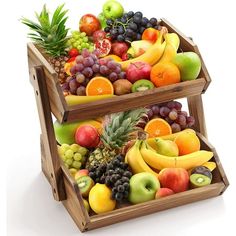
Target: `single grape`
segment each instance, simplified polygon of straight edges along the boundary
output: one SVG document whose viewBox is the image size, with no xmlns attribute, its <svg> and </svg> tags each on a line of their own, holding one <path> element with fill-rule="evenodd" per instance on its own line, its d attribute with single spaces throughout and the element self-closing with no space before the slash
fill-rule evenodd
<svg viewBox="0 0 236 236">
<path fill-rule="evenodd" d="M 83 83 L 85 80 L 85 76 L 81 73 L 77 73 L 76 76 L 76 81 L 79 83 Z"/>
<path fill-rule="evenodd" d="M 66 150 L 64 154 L 66 158 L 70 159 L 74 156 L 74 152 L 70 149 Z"/>
<path fill-rule="evenodd" d="M 124 184 L 123 182 L 123 185 L 125 189 L 125 190 L 129 190 L 129 183 L 125 182 Z M 132 177 L 132 172 L 131 175 Z"/>
<path fill-rule="evenodd" d="M 125 189 L 123 185 L 119 185 L 117 188 L 118 192 L 122 193 L 126 190 Z"/>
<path fill-rule="evenodd" d="M 123 71 L 118 74 L 119 79 L 126 79 L 126 72 Z"/>
<path fill-rule="evenodd" d="M 174 101 L 170 101 L 165 105 L 170 109 L 174 109 L 175 107 L 176 102 Z"/>
<path fill-rule="evenodd" d="M 128 24 L 129 28 L 135 31 L 138 29 L 137 23 L 136 25 L 134 22 L 132 22 Z"/>
<path fill-rule="evenodd" d="M 118 74 L 121 73 L 121 68 L 117 65 L 115 69 L 113 71 Z"/>
<path fill-rule="evenodd" d="M 69 150 L 70 149 L 70 145 L 66 144 L 62 144 L 61 147 L 62 149 L 63 147 L 64 151 Z"/>
<path fill-rule="evenodd" d="M 99 64 L 102 65 L 107 65 L 107 62 L 110 60 L 104 59 L 99 59 Z"/>
<path fill-rule="evenodd" d="M 131 178 L 132 174 L 130 171 L 125 171 L 123 175 L 124 176 L 128 178 Z"/>
<path fill-rule="evenodd" d="M 139 11 L 135 13 L 134 16 L 136 16 L 142 18 L 143 16 L 142 12 Z"/>
<path fill-rule="evenodd" d="M 157 105 L 153 105 L 151 108 L 152 110 L 154 115 L 159 115 L 160 109 L 161 108 Z"/>
<path fill-rule="evenodd" d="M 179 124 L 175 123 L 173 123 L 172 125 L 171 123 L 172 132 L 175 133 L 181 131 L 181 128 Z"/>
<path fill-rule="evenodd" d="M 111 60 L 110 59 L 107 63 L 107 67 L 112 70 L 116 68 L 117 64 L 115 61 Z"/>
<path fill-rule="evenodd" d="M 129 11 L 127 14 L 129 18 L 133 17 L 134 16 L 134 12 L 133 11 Z"/>
<path fill-rule="evenodd" d="M 90 54 L 91 53 L 87 50 L 89 49 L 83 49 L 81 55 L 85 58 L 89 56 Z"/>
<path fill-rule="evenodd" d="M 76 72 L 80 72 L 84 69 L 84 65 L 80 63 L 76 64 L 75 63 L 75 68 Z"/>
<path fill-rule="evenodd" d="M 187 126 L 190 127 L 194 126 L 195 122 L 195 120 L 193 116 L 189 116 L 186 118 L 187 124 Z"/>
<path fill-rule="evenodd" d="M 73 162 L 73 159 L 66 159 L 65 162 L 68 166 L 71 166 Z"/>
<path fill-rule="evenodd" d="M 182 104 L 180 102 L 176 101 L 174 101 L 175 103 L 175 107 L 174 108 L 179 111 L 182 109 Z"/>
<path fill-rule="evenodd" d="M 166 120 L 170 125 L 175 122 L 173 120 L 169 118 L 169 116 L 168 116 L 164 118 L 166 119 L 164 120 Z"/>
<path fill-rule="evenodd" d="M 83 73 L 85 77 L 90 78 L 93 76 L 93 72 L 92 68 L 88 67 L 87 67 L 81 72 Z"/>
<path fill-rule="evenodd" d="M 77 152 L 80 146 L 77 144 L 73 144 L 69 146 L 71 147 L 70 148 L 74 153 Z"/>
<path fill-rule="evenodd" d="M 83 160 L 82 159 L 82 155 L 79 153 L 75 153 L 74 156 L 74 160 L 79 161 Z"/>
<path fill-rule="evenodd" d="M 84 32 L 80 32 L 80 36 L 83 37 L 87 36 L 86 35 L 86 33 Z"/>
<path fill-rule="evenodd" d="M 84 59 L 83 63 L 85 67 L 91 67 L 94 63 L 94 62 L 93 58 L 89 56 L 90 57 L 84 58 Z"/>
<path fill-rule="evenodd" d="M 181 115 L 185 116 L 187 119 L 188 113 L 185 111 L 179 111 L 178 114 Z"/>
<path fill-rule="evenodd" d="M 114 72 L 112 72 L 109 76 L 109 80 L 112 82 L 114 82 L 118 79 L 118 75 Z"/>
<path fill-rule="evenodd" d="M 100 67 L 100 73 L 103 75 L 108 75 L 109 74 L 109 70 L 107 66 L 103 65 Z"/>
<path fill-rule="evenodd" d="M 152 25 L 149 21 L 146 26 L 146 28 L 152 28 Z"/>
<path fill-rule="evenodd" d="M 112 26 L 113 24 L 113 20 L 111 19 L 107 19 L 106 23 L 108 26 Z"/>
<path fill-rule="evenodd" d="M 141 40 L 142 36 L 141 34 L 137 33 L 136 36 L 136 40 Z"/>
<path fill-rule="evenodd" d="M 94 64 L 92 67 L 92 69 L 94 73 L 98 73 L 100 69 L 100 68 L 99 64 Z"/>
<path fill-rule="evenodd" d="M 106 33 L 110 32 L 110 29 L 112 29 L 108 26 L 104 28 L 104 30 Z"/>
<path fill-rule="evenodd" d="M 86 36 L 84 37 L 83 38 L 83 42 L 86 42 L 84 43 L 88 42 L 88 37 Z"/>
<path fill-rule="evenodd" d="M 88 150 L 84 147 L 82 147 L 80 146 L 77 152 L 81 154 L 83 156 L 85 156 L 87 154 Z"/>
<path fill-rule="evenodd" d="M 167 117 L 169 115 L 170 109 L 168 107 L 164 106 L 160 108 L 160 115 L 163 117 Z"/>
<path fill-rule="evenodd" d="M 141 24 L 142 26 L 146 26 L 149 21 L 146 17 L 143 17 L 141 20 Z"/>
<path fill-rule="evenodd" d="M 178 115 L 178 114 L 176 110 L 171 110 L 168 116 L 169 116 L 170 119 L 173 120 L 173 121 L 177 119 Z"/>
<path fill-rule="evenodd" d="M 149 22 L 153 25 L 152 26 L 158 25 L 157 24 L 157 19 L 155 18 L 151 18 Z"/>
<path fill-rule="evenodd" d="M 182 126 L 186 126 L 186 117 L 183 115 L 178 115 L 178 116 L 175 122 Z"/>
<path fill-rule="evenodd" d="M 72 79 L 69 83 L 70 90 L 76 90 L 78 86 L 78 81 L 77 83 L 76 79 Z"/>
<path fill-rule="evenodd" d="M 81 86 L 77 88 L 76 93 L 78 96 L 85 96 L 86 94 L 86 88 L 83 86 Z"/>
<path fill-rule="evenodd" d="M 129 28 L 127 28 L 126 31 L 126 36 L 131 37 L 132 37 L 133 33 L 133 30 Z"/>
<path fill-rule="evenodd" d="M 118 201 L 121 201 L 123 198 L 123 194 L 119 192 L 118 191 L 115 195 L 115 199 Z"/>
<path fill-rule="evenodd" d="M 83 63 L 84 57 L 82 55 L 78 55 L 76 58 L 76 63 Z"/>
<path fill-rule="evenodd" d="M 81 162 L 77 161 L 73 161 L 72 166 L 73 167 L 77 169 L 80 169 L 81 165 L 82 165 Z"/>
</svg>

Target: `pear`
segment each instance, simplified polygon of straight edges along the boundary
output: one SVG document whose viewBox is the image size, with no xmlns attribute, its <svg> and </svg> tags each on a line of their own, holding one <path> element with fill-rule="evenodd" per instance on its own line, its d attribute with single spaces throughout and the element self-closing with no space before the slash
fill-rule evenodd
<svg viewBox="0 0 236 236">
<path fill-rule="evenodd" d="M 174 141 L 168 140 L 164 140 L 160 138 L 158 138 L 157 140 L 156 138 L 156 143 L 157 147 L 156 149 L 159 154 L 167 156 L 178 156 L 179 154 L 178 146 L 177 145 Z"/>
</svg>

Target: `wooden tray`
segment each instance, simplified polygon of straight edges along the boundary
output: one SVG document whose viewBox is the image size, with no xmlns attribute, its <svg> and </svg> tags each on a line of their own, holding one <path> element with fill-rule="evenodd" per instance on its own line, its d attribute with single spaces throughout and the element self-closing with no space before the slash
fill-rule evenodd
<svg viewBox="0 0 236 236">
<path fill-rule="evenodd" d="M 199 55 L 202 61 L 202 68 L 198 80 L 182 82 L 177 84 L 154 89 L 143 92 L 138 92 L 107 99 L 80 105 L 72 106 L 67 105 L 62 92 L 56 73 L 46 59 L 46 57 L 41 50 L 32 43 L 28 43 L 28 57 L 30 74 L 32 75 L 32 69 L 36 66 L 43 66 L 44 73 L 47 79 L 46 80 L 47 86 L 50 90 L 49 96 L 49 100 L 52 112 L 59 122 L 67 122 L 98 117 L 107 114 L 136 108 L 142 106 L 150 105 L 174 99 L 198 95 L 205 92 L 211 80 L 197 46 L 190 39 L 185 36 L 165 19 L 161 19 L 161 24 L 167 27 L 170 32 L 174 32 L 178 34 L 180 38 L 180 49 L 183 51 L 194 51 Z"/>
<path fill-rule="evenodd" d="M 217 196 L 223 193 L 229 184 L 215 149 L 207 140 L 204 136 L 206 136 L 206 132 L 201 95 L 197 95 L 187 98 L 190 112 L 196 119 L 195 129 L 201 132 L 197 134 L 201 142 L 201 149 L 212 151 L 215 155 L 211 160 L 216 162 L 217 166 L 213 173 L 213 180 L 211 185 L 196 189 L 190 190 L 160 199 L 147 202 L 135 205 L 124 205 L 113 211 L 106 213 L 97 215 L 93 214 L 89 215 L 84 207 L 82 197 L 75 181 L 71 176 L 68 170 L 61 161 L 57 152 L 57 146 L 53 126 L 51 109 L 49 101 L 48 89 L 51 94 L 51 89 L 46 82 L 47 80 L 42 67 L 35 67 L 32 73 L 32 83 L 34 88 L 38 109 L 41 124 L 42 134 L 40 139 L 41 147 L 42 170 L 51 185 L 54 198 L 62 203 L 69 213 L 78 227 L 82 232 L 116 223 L 140 216 L 149 214 L 178 206 L 209 198 Z"/>
</svg>

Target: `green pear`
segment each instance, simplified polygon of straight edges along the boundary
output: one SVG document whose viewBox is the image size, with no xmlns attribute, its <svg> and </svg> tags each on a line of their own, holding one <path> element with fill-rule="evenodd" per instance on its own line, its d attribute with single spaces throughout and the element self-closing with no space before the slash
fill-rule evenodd
<svg viewBox="0 0 236 236">
<path fill-rule="evenodd" d="M 130 180 L 129 200 L 129 201 L 134 204 L 145 202 L 151 200 L 153 200 L 157 191 L 160 187 L 160 185 L 159 181 L 156 176 L 151 173 L 147 172 L 142 172 L 132 176 Z"/>
<path fill-rule="evenodd" d="M 181 76 L 181 80 L 183 81 L 194 80 L 197 78 L 200 72 L 201 68 L 201 60 L 199 56 L 194 52 L 180 52 L 182 53 L 177 53 L 177 54 L 173 60 L 172 62 L 179 68 Z"/>
<path fill-rule="evenodd" d="M 178 156 L 179 154 L 178 146 L 177 145 L 174 141 L 168 140 L 164 140 L 160 138 L 158 138 L 157 140 L 156 138 L 157 151 L 159 154 L 167 156 Z"/>
</svg>

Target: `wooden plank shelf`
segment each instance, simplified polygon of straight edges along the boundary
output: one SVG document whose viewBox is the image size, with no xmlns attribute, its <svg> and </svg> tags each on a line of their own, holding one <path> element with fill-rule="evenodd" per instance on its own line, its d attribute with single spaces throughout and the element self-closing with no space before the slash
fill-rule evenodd
<svg viewBox="0 0 236 236">
<path fill-rule="evenodd" d="M 174 99 L 198 95 L 205 92 L 211 80 L 197 46 L 190 39 L 185 36 L 165 19 L 161 19 L 161 24 L 167 27 L 169 32 L 174 32 L 178 34 L 180 38 L 180 51 L 194 51 L 199 55 L 202 61 L 202 68 L 198 79 L 192 81 L 188 81 L 168 86 L 157 88 L 143 92 L 139 92 L 115 97 L 90 103 L 73 106 L 68 106 L 63 95 L 57 75 L 47 60 L 47 56 L 38 48 L 32 43 L 28 43 L 28 57 L 30 72 L 32 75 L 32 69 L 36 66 L 42 66 L 45 74 L 47 86 L 50 90 L 49 96 L 49 100 L 52 112 L 59 122 L 71 122 L 77 120 L 82 120 L 102 116 L 105 114 L 109 114 L 121 111 L 162 102 Z"/>
</svg>

